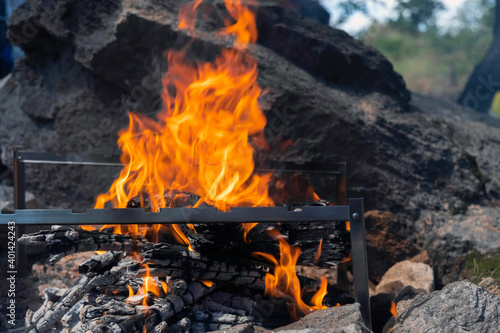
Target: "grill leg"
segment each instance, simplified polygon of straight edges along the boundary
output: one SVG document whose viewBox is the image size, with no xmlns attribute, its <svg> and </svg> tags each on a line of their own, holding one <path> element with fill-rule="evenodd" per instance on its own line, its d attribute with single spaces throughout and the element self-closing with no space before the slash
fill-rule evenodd
<svg viewBox="0 0 500 333">
<path fill-rule="evenodd" d="M 25 166 L 23 161 L 22 161 L 17 148 L 14 148 L 14 205 L 15 209 L 25 209 L 26 207 L 25 192 L 26 188 L 25 179 Z M 26 248 L 23 244 L 16 243 L 17 255 L 17 268 L 18 274 L 22 276 L 26 274 L 28 270 L 27 256 L 26 252 Z M 16 230 L 16 237 L 18 238 L 25 233 L 25 225 L 17 225 Z"/>
<path fill-rule="evenodd" d="M 371 320 L 370 303 L 368 281 L 368 269 L 367 260 L 366 241 L 364 217 L 364 211 L 363 198 L 358 198 L 354 199 L 349 199 L 350 229 L 352 261 L 354 284 L 354 289 L 356 301 L 360 303 L 362 315 L 367 321 L 371 330 Z"/>
</svg>

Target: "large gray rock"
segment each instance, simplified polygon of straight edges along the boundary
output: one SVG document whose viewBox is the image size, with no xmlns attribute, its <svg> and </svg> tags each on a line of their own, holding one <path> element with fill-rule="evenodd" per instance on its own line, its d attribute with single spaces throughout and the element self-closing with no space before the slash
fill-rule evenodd
<svg viewBox="0 0 500 333">
<path fill-rule="evenodd" d="M 421 294 L 410 300 L 399 302 L 397 306 L 398 318 L 392 332 L 397 333 L 410 332 L 414 333 L 421 332 L 448 332 L 452 333 L 461 332 L 477 333 L 492 332 L 500 332 L 500 298 L 467 281 L 451 283 L 439 291 L 428 294 Z"/>
<path fill-rule="evenodd" d="M 395 255 L 385 256 L 387 249 L 372 247 L 369 254 L 378 258 L 369 261 L 372 268 L 380 261 L 386 268 L 425 249 L 438 273 L 438 285 L 457 278 L 461 268 L 460 258 L 470 249 L 500 248 L 499 225 L 499 211 L 495 208 L 500 198 L 500 121 L 488 119 L 448 102 L 417 96 L 411 102 L 403 80 L 381 54 L 344 33 L 324 25 L 324 18 L 300 10 L 284 9 L 277 5 L 278 1 L 262 1 L 257 17 L 260 36 L 257 44 L 248 49 L 258 60 L 259 84 L 269 92 L 259 99 L 269 121 L 265 133 L 271 150 L 257 154 L 259 158 L 288 159 L 299 161 L 348 161 L 349 197 L 364 196 L 366 209 L 393 213 L 392 229 L 386 229 L 383 236 L 395 243 L 399 239 L 406 239 L 408 250 L 399 247 Z M 166 67 L 164 49 L 185 47 L 193 34 L 176 29 L 176 15 L 181 2 L 114 0 L 91 2 L 29 0 L 15 11 L 9 20 L 9 38 L 25 51 L 25 56 L 16 63 L 12 76 L 0 89 L 0 163 L 11 168 L 11 150 L 14 145 L 35 150 L 106 154 L 116 153 L 116 132 L 127 125 L 127 111 L 132 110 L 153 116 L 159 109 L 160 78 Z M 91 207 L 95 196 L 107 189 L 119 170 L 87 167 L 83 168 L 55 166 L 43 167 L 27 168 L 28 189 L 48 205 L 68 208 Z M 189 57 L 210 61 L 223 47 L 230 47 L 232 40 L 213 34 L 227 15 L 219 0 L 204 3 L 207 21 L 198 23 L 196 41 L 190 45 Z M 281 143 L 290 139 L 295 144 L 283 153 Z M 488 226 L 474 225 L 475 218 L 489 219 Z M 378 271 L 372 278 L 379 279 L 384 271 Z M 478 235 L 477 229 L 490 231 Z"/>
<path fill-rule="evenodd" d="M 345 333 L 349 332 L 362 333 L 372 332 L 366 325 L 361 314 L 359 302 L 353 304 L 333 307 L 322 310 L 318 310 L 304 317 L 300 320 L 292 324 L 276 329 L 275 332 L 302 333 L 323 333 L 334 332 Z"/>
</svg>

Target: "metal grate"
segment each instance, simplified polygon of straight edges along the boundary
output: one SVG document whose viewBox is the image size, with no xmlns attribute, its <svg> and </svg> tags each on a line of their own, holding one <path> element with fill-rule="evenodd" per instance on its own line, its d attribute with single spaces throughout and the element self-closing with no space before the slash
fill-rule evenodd
<svg viewBox="0 0 500 333">
<path fill-rule="evenodd" d="M 162 208 L 158 213 L 148 212 L 142 209 L 90 209 L 84 212 L 74 212 L 68 209 L 53 209 L 31 210 L 25 209 L 25 176 L 24 163 L 36 163 L 82 165 L 121 166 L 116 157 L 109 158 L 98 156 L 67 155 L 63 156 L 50 153 L 24 152 L 14 149 L 15 204 L 16 212 L 0 214 L 0 225 L 4 225 L 15 221 L 18 235 L 23 233 L 25 225 L 80 225 L 103 224 L 165 224 L 206 223 L 283 222 L 315 222 L 350 221 L 351 248 L 354 282 L 355 300 L 360 303 L 362 313 L 371 327 L 371 321 L 368 282 L 368 268 L 367 261 L 363 198 L 348 199 L 348 205 L 303 207 L 298 211 L 290 211 L 285 207 L 267 207 L 233 208 L 228 212 L 220 212 L 213 208 Z M 342 181 L 337 181 L 336 196 L 341 202 L 345 196 L 345 163 L 328 164 L 332 169 L 323 172 L 337 175 Z M 321 170 L 327 164 L 308 163 L 286 171 L 311 172 Z M 26 260 L 21 245 L 18 260 Z M 275 162 L 279 164 L 290 166 L 290 162 Z"/>
</svg>

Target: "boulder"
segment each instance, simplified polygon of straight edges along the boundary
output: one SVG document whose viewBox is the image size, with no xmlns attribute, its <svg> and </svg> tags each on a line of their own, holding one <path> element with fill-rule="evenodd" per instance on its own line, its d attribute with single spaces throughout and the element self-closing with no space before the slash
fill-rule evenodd
<svg viewBox="0 0 500 333">
<path fill-rule="evenodd" d="M 398 220 L 396 215 L 388 211 L 371 210 L 365 213 L 365 220 L 366 234 L 368 262 L 370 277 L 373 280 L 379 282 L 384 273 L 395 263 L 416 255 L 419 251 L 417 247 L 408 237 L 405 224 Z"/>
<path fill-rule="evenodd" d="M 334 307 L 322 310 L 318 310 L 304 317 L 300 320 L 292 324 L 276 329 L 275 332 L 301 333 L 305 331 L 309 333 L 346 332 L 360 333 L 371 332 L 364 321 L 360 311 L 360 306 L 358 302 L 353 304 Z"/>
<path fill-rule="evenodd" d="M 428 293 L 434 290 L 434 276 L 432 268 L 428 265 L 423 263 L 417 263 L 406 260 L 396 264 L 389 269 L 383 276 L 380 283 L 377 285 L 375 293 L 377 294 L 381 293 L 397 295 L 406 287 L 410 286 L 418 290 L 421 290 Z"/>
<path fill-rule="evenodd" d="M 399 302 L 397 306 L 397 321 L 391 332 L 397 333 L 406 332 L 475 332 L 479 333 L 488 332 L 497 332 L 500 325 L 500 298 L 497 297 L 476 285 L 464 280 L 464 281 L 452 283 L 446 286 L 442 290 L 427 294 L 421 294 L 410 300 Z"/>
</svg>

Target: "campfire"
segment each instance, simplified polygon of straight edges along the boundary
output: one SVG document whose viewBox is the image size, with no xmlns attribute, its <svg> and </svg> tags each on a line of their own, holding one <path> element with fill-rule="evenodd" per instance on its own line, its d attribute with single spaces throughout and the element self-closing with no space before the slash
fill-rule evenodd
<svg viewBox="0 0 500 333">
<path fill-rule="evenodd" d="M 499 224 L 497 164 L 500 136 L 498 122 L 442 100 L 409 93 L 402 78 L 380 52 L 328 24 L 328 14 L 316 0 L 199 1 L 113 0 L 91 2 L 26 0 L 8 19 L 8 37 L 25 52 L 10 75 L 0 81 L 0 225 L 1 265 L 7 275 L 0 284 L 0 330 L 11 333 L 74 332 L 298 332 L 437 332 L 441 331 L 496 332 L 499 325 Z M 17 145 L 13 164 L 6 155 Z"/>
<path fill-rule="evenodd" d="M 320 223 L 258 223 L 250 220 L 243 223 L 127 224 L 84 225 L 77 229 L 62 226 L 21 237 L 21 244 L 47 246 L 51 255 L 49 263 L 53 265 L 65 257 L 81 252 L 95 251 L 95 255 L 77 267 L 82 278 L 62 295 L 48 289 L 45 294 L 45 302 L 37 311 L 27 313 L 27 332 L 42 333 L 55 329 L 64 332 L 200 332 L 224 329 L 243 323 L 274 328 L 288 324 L 314 311 L 353 302 L 352 297 L 328 285 L 326 278 L 314 279 L 297 275 L 297 265 L 326 263 L 330 266 L 349 261 L 349 224 L 331 222 L 327 227 Z M 308 206 L 328 206 L 329 202 L 320 199 L 312 186 L 276 179 L 272 171 L 261 174 L 254 173 L 256 151 L 267 149 L 263 133 L 267 120 L 257 101 L 265 93 L 257 82 L 257 62 L 246 50 L 258 39 L 254 12 L 257 3 L 226 0 L 224 4 L 231 17 L 217 34 L 233 36 L 234 46 L 223 50 L 210 63 L 190 59 L 186 49 L 165 51 L 168 69 L 162 78 L 163 107 L 154 120 L 137 112 L 129 112 L 129 126 L 119 132 L 118 146 L 121 150 L 122 171 L 107 193 L 98 195 L 94 209 L 144 209 L 151 214 L 160 214 L 164 208 L 215 208 L 220 212 L 237 211 L 238 207 L 284 207 L 285 211 L 301 211 Z M 200 0 L 181 7 L 177 28 L 194 31 Z M 290 235 L 295 235 L 294 245 L 289 245 Z M 306 227 L 317 232 L 300 233 Z M 307 251 L 302 253 L 300 244 L 305 244 Z"/>
</svg>

